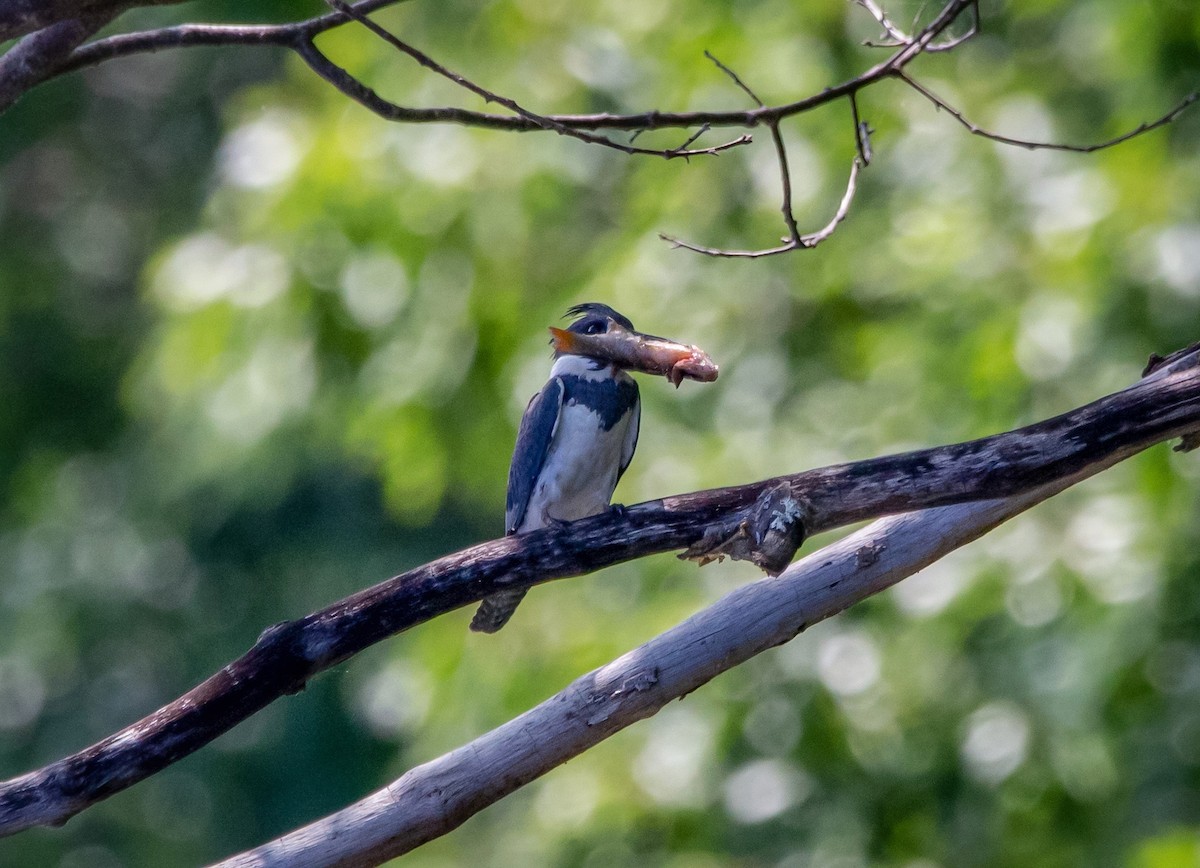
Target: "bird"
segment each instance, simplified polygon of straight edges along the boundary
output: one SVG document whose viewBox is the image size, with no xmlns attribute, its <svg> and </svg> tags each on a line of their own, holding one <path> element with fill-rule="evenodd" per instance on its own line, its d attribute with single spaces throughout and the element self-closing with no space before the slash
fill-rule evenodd
<svg viewBox="0 0 1200 868">
<path fill-rule="evenodd" d="M 700 349 L 635 331 L 631 320 L 604 303 L 590 302 L 572 306 L 565 315 L 575 319 L 567 329 L 551 329 L 555 354 L 548 381 L 529 402 L 520 424 L 508 477 L 504 534 L 519 534 L 595 515 L 608 510 L 615 487 L 632 460 L 640 435 L 641 407 L 639 389 L 629 370 L 666 375 L 677 387 L 683 377 L 707 381 L 716 378 L 716 367 Z M 501 590 L 483 599 L 469 626 L 472 631 L 494 634 L 506 624 L 527 592 L 526 588 Z"/>
</svg>

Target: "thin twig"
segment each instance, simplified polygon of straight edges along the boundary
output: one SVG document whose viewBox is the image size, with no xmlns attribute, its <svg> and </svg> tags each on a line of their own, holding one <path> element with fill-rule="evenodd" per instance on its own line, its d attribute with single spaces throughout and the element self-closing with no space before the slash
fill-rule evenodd
<svg viewBox="0 0 1200 868">
<path fill-rule="evenodd" d="M 730 78 L 736 86 L 749 96 L 752 101 L 760 107 L 764 107 L 765 103 L 761 99 L 740 77 L 739 75 L 710 52 L 710 51 L 705 50 L 704 55 L 708 59 Z"/>
<path fill-rule="evenodd" d="M 732 249 L 709 247 L 697 244 L 663 233 L 659 233 L 659 238 L 674 248 L 686 250 L 703 255 L 715 258 L 742 259 L 759 259 L 784 254 L 800 249 L 802 245 L 794 240 L 786 239 L 780 246 L 752 250 L 748 249 Z"/>
<path fill-rule="evenodd" d="M 870 138 L 872 131 L 868 123 L 860 120 L 857 98 L 857 94 L 851 94 L 848 99 L 850 103 L 857 151 L 864 168 L 869 165 L 872 157 L 872 152 Z"/>
<path fill-rule="evenodd" d="M 781 210 L 785 224 L 788 230 L 787 241 L 804 246 L 793 211 L 792 200 L 792 185 L 790 175 L 790 171 L 785 142 L 781 133 L 778 120 L 770 125 L 770 132 L 776 152 L 781 178 L 782 195 Z"/>
<path fill-rule="evenodd" d="M 828 224 L 819 231 L 803 236 L 801 240 L 804 247 L 811 248 L 816 246 L 830 237 L 834 232 L 839 224 L 844 221 L 847 216 L 857 190 L 857 182 L 859 173 L 864 165 L 856 155 L 852 163 L 846 187 L 844 194 L 837 210 Z"/>
<path fill-rule="evenodd" d="M 907 44 L 911 41 L 911 37 L 891 22 L 882 7 L 873 0 L 854 0 L 857 4 L 867 11 L 874 18 L 888 37 L 893 41 L 889 47 L 896 47 Z M 877 43 L 866 43 L 874 47 L 885 47 Z"/>
<path fill-rule="evenodd" d="M 256 46 L 271 45 L 292 48 L 325 32 L 355 20 L 339 10 L 323 15 L 290 24 L 261 25 L 188 24 L 110 36 L 92 42 L 78 48 L 55 72 L 59 75 L 126 56 L 177 48 L 200 46 Z M 399 4 L 408 0 L 360 0 L 352 7 L 363 14 Z"/>
<path fill-rule="evenodd" d="M 675 247 L 718 258 L 758 259 L 814 247 L 830 237 L 847 215 L 857 188 L 858 172 L 870 162 L 869 129 L 859 121 L 855 96 L 876 74 L 895 75 L 901 74 L 905 65 L 932 45 L 937 36 L 950 26 L 962 11 L 973 4 L 974 0 L 947 3 L 934 20 L 913 37 L 903 33 L 893 26 L 873 0 L 863 0 L 866 8 L 879 16 L 892 31 L 905 37 L 902 47 L 891 58 L 856 79 L 837 93 L 837 97 L 847 97 L 851 102 L 856 151 L 845 193 L 833 219 L 818 232 L 802 236 L 795 219 L 792 204 L 792 188 L 785 144 L 779 129 L 779 123 L 785 115 L 776 113 L 766 114 L 767 107 L 736 73 L 707 51 L 706 55 L 746 93 L 759 104 L 760 121 L 770 129 L 780 171 L 783 190 L 781 209 L 788 232 L 777 246 L 753 250 L 735 250 L 695 244 L 660 233 L 660 238 Z M 829 97 L 835 89 L 828 89 L 821 95 Z"/>
<path fill-rule="evenodd" d="M 1200 93 L 1192 92 L 1166 113 L 1154 121 L 1144 122 L 1134 129 L 1103 142 L 1087 145 L 1077 145 L 1021 139 L 992 132 L 971 122 L 962 113 L 905 72 L 898 69 L 894 75 L 932 103 L 939 109 L 947 113 L 972 134 L 996 142 L 1032 150 L 1054 150 L 1079 153 L 1091 153 L 1109 148 L 1171 123 L 1200 98 Z"/>
<path fill-rule="evenodd" d="M 926 50 L 931 53 L 950 51 L 974 37 L 980 32 L 980 18 L 977 0 L 969 6 L 972 17 L 971 23 L 967 30 L 958 36 L 931 46 Z"/>
<path fill-rule="evenodd" d="M 848 96 L 851 106 L 858 157 L 853 161 L 846 192 L 832 220 L 820 231 L 802 236 L 795 218 L 792 203 L 792 185 L 786 146 L 777 119 L 768 122 L 781 177 L 782 195 L 781 210 L 788 232 L 779 246 L 756 250 L 731 250 L 697 245 L 660 234 L 661 238 L 676 247 L 718 258 L 760 258 L 783 254 L 794 250 L 813 247 L 830 237 L 847 214 L 856 190 L 859 169 L 869 163 L 869 141 L 865 124 L 859 122 L 856 94 L 852 92 Z M 709 52 L 704 54 L 744 92 L 761 107 L 765 104 L 737 73 Z"/>
</svg>

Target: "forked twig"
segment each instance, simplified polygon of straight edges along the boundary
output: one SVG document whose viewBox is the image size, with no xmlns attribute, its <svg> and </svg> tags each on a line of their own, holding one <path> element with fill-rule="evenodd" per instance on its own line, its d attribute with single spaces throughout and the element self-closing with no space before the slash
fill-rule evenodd
<svg viewBox="0 0 1200 868">
<path fill-rule="evenodd" d="M 855 0 L 855 2 L 875 18 L 887 37 L 889 41 L 866 40 L 863 44 L 869 47 L 886 48 L 892 49 L 909 45 L 914 42 L 914 37 L 901 29 L 889 18 L 881 6 L 873 0 Z M 959 35 L 940 42 L 932 42 L 925 46 L 924 51 L 928 53 L 936 53 L 952 50 L 978 34 L 980 26 L 980 19 L 977 0 L 970 5 L 972 16 L 971 23 L 967 30 Z M 921 14 L 920 10 L 914 18 L 914 27 Z"/>
<path fill-rule="evenodd" d="M 870 162 L 869 129 L 865 123 L 860 122 L 855 94 L 851 92 L 849 99 L 851 106 L 858 154 L 852 164 L 846 191 L 832 220 L 818 232 L 801 234 L 794 213 L 792 199 L 792 185 L 786 147 L 780 128 L 780 119 L 773 119 L 767 123 L 772 139 L 780 172 L 782 191 L 781 211 L 788 233 L 778 246 L 755 250 L 732 250 L 698 245 L 660 233 L 660 238 L 676 247 L 713 257 L 753 259 L 783 254 L 794 250 L 811 248 L 829 238 L 847 215 L 856 191 L 859 171 Z M 766 105 L 739 75 L 710 52 L 705 50 L 705 55 L 745 93 L 761 107 Z"/>
<path fill-rule="evenodd" d="M 811 249 L 829 238 L 848 214 L 857 190 L 858 175 L 864 165 L 857 153 L 852 162 L 846 188 L 838 208 L 831 220 L 821 229 L 812 233 L 782 239 L 783 243 L 776 247 L 753 250 L 734 250 L 702 246 L 660 233 L 659 238 L 675 247 L 717 258 L 756 259 L 778 255 L 801 249 Z"/>
</svg>

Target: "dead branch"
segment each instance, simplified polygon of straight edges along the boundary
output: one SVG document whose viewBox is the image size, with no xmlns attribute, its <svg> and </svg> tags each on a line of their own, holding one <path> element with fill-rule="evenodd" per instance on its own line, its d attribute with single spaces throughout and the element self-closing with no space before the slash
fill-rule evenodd
<svg viewBox="0 0 1200 868">
<path fill-rule="evenodd" d="M 481 810 L 636 722 L 649 717 L 755 655 L 792 640 L 809 627 L 897 583 L 1036 504 L 1118 460 L 1113 460 L 1043 488 L 1010 498 L 941 508 L 884 519 L 803 559 L 778 576 L 738 588 L 708 608 L 607 665 L 581 677 L 531 710 L 449 753 L 414 768 L 389 785 L 346 808 L 263 845 L 219 863 L 212 868 L 312 868 L 377 865 L 452 831 Z"/>
<path fill-rule="evenodd" d="M 111 18 L 134 6 L 170 5 L 184 0 L 0 0 L 0 41 L 17 39 L 64 21 L 103 15 Z"/>
<path fill-rule="evenodd" d="M 869 125 L 859 118 L 857 95 L 885 79 L 897 78 L 948 113 L 972 133 L 1008 145 L 1087 153 L 1109 147 L 1173 122 L 1197 97 L 1193 93 L 1163 116 L 1104 143 L 1082 146 L 1026 141 L 985 130 L 967 120 L 963 113 L 924 87 L 906 69 L 921 54 L 956 49 L 980 31 L 978 0 L 947 0 L 926 25 L 908 32 L 897 25 L 876 0 L 854 0 L 878 22 L 887 42 L 868 43 L 891 49 L 890 56 L 851 79 L 789 103 L 767 105 L 727 66 L 708 55 L 756 105 L 745 111 L 644 112 L 636 114 L 549 115 L 533 111 L 516 99 L 497 92 L 448 67 L 378 23 L 370 14 L 404 0 L 327 0 L 332 12 L 292 24 L 243 26 L 193 24 L 115 35 L 82 44 L 97 28 L 128 7 L 174 0 L 51 0 L 39 7 L 26 0 L 0 0 L 0 33 L 30 34 L 0 59 L 0 111 L 42 81 L 89 66 L 137 53 L 193 46 L 277 46 L 293 51 L 319 76 L 350 99 L 387 121 L 412 124 L 449 123 L 506 131 L 547 131 L 625 153 L 670 159 L 712 156 L 751 143 L 750 130 L 763 125 L 769 130 L 780 171 L 782 193 L 781 210 L 787 232 L 779 245 L 755 250 L 727 250 L 663 236 L 672 245 L 709 256 L 754 259 L 813 247 L 830 237 L 848 213 L 857 185 L 859 172 L 870 163 Z M 790 172 L 780 122 L 842 98 L 851 102 L 857 155 L 835 218 L 820 231 L 801 233 L 793 211 Z M 354 21 L 425 69 L 452 82 L 485 103 L 504 107 L 506 115 L 454 106 L 418 107 L 393 103 L 331 60 L 315 43 L 328 30 Z M 637 147 L 632 143 L 640 132 L 672 128 L 690 130 L 682 144 L 666 148 Z M 704 134 L 717 127 L 745 129 L 745 133 L 713 146 L 692 147 Z M 970 13 L 969 27 L 957 35 L 948 35 L 964 13 Z M 625 142 L 602 134 L 606 131 L 630 131 L 636 135 Z"/>
<path fill-rule="evenodd" d="M 742 111 L 645 112 L 634 114 L 537 115 L 540 121 L 519 113 L 503 115 L 448 106 L 429 108 L 406 107 L 384 100 L 359 81 L 358 88 L 340 88 L 345 94 L 386 120 L 409 123 L 453 123 L 512 132 L 546 130 L 542 120 L 576 130 L 610 129 L 631 131 L 708 126 L 752 129 L 760 124 L 800 114 L 837 100 L 887 78 L 916 58 L 967 9 L 975 0 L 949 0 L 928 25 L 886 59 L 852 79 L 793 102 Z M 275 45 L 293 50 L 328 81 L 330 68 L 339 69 L 316 49 L 312 41 L 323 32 L 355 20 L 361 22 L 368 14 L 404 0 L 360 0 L 352 4 L 341 4 L 345 10 L 286 25 L 237 26 L 206 24 L 186 25 L 112 36 L 78 47 L 53 72 L 52 77 L 132 54 L 192 46 Z M 55 0 L 55 21 L 71 18 L 70 11 L 87 5 L 86 0 Z M 152 3 L 124 0 L 90 0 L 109 9 Z M 0 0 L 0 24 L 4 19 L 4 0 Z M 420 62 L 407 49 L 399 49 Z"/>
<path fill-rule="evenodd" d="M 485 88 L 462 75 L 449 69 L 428 55 L 400 39 L 362 12 L 341 0 L 325 0 L 331 7 L 361 24 L 385 42 L 429 70 L 483 99 L 485 103 L 497 103 L 541 128 L 588 143 L 610 148 L 632 155 L 637 154 L 663 157 L 668 159 L 715 154 L 749 142 L 751 137 L 745 136 L 714 147 L 699 149 L 687 149 L 702 133 L 691 136 L 683 145 L 668 149 L 639 148 L 559 123 L 551 118 L 530 111 L 513 100 Z"/>
<path fill-rule="evenodd" d="M 187 24 L 115 35 L 96 40 L 74 50 L 55 71 L 55 75 L 63 75 L 113 60 L 138 54 L 188 47 L 259 46 L 273 46 L 293 49 L 327 31 L 348 23 L 353 19 L 342 11 L 333 12 L 291 24 L 264 25 Z M 352 7 L 359 14 L 366 14 L 405 1 L 401 0 L 359 0 Z"/>
<path fill-rule="evenodd" d="M 110 36 L 76 47 L 40 78 L 27 80 L 25 90 L 48 79 L 132 54 L 196 46 L 277 46 L 295 51 L 315 72 L 352 99 L 386 120 L 407 123 L 452 123 L 506 131 L 565 130 L 579 131 L 620 130 L 632 132 L 673 128 L 736 127 L 748 129 L 771 124 L 853 95 L 890 77 L 901 78 L 913 86 L 905 67 L 921 54 L 956 47 L 978 31 L 977 0 L 949 0 L 929 23 L 911 36 L 896 28 L 873 0 L 860 1 L 893 38 L 895 51 L 886 59 L 853 78 L 806 97 L 776 105 L 758 105 L 750 110 L 670 112 L 655 110 L 632 114 L 538 114 L 449 70 L 373 22 L 369 14 L 404 0 L 360 0 L 352 4 L 334 0 L 335 12 L 291 24 L 246 26 L 211 24 L 191 24 Z M 402 106 L 384 99 L 324 56 L 313 43 L 321 33 L 353 21 L 369 26 L 375 34 L 437 74 L 444 75 L 487 101 L 508 107 L 513 114 L 503 115 L 449 106 L 427 108 Z M 31 5 L 29 0 L 0 0 L 0 36 L 28 33 L 99 11 L 114 15 L 128 7 L 164 4 L 175 0 L 54 0 Z M 1099 145 L 1061 147 L 1086 152 L 1108 147 L 1171 122 L 1195 100 L 1194 94 L 1161 119 L 1142 125 L 1119 138 Z M 966 10 L 972 14 L 971 28 L 948 41 L 938 40 Z M 649 154 L 673 157 L 686 155 L 678 149 L 645 149 Z M 747 136 L 700 152 L 706 154 L 743 144 Z M 992 135 L 997 141 L 1029 148 L 1029 142 Z M 946 110 L 951 108 L 933 95 L 925 94 Z M 606 140 L 596 143 L 610 148 L 619 144 Z"/>
<path fill-rule="evenodd" d="M 762 503 L 782 492 L 787 516 L 796 526 L 784 564 L 803 537 L 870 518 L 973 501 L 1016 496 L 1075 476 L 1158 442 L 1200 430 L 1200 346 L 1192 346 L 1131 387 L 1044 422 L 974 441 L 818 469 L 748 485 L 673 496 L 553 528 L 484 543 L 421 566 L 309 615 L 268 629 L 248 652 L 180 698 L 121 731 L 61 761 L 0 784 L 0 834 L 8 835 L 32 826 L 57 824 L 195 751 L 279 697 L 301 690 L 310 678 L 384 638 L 496 592 L 582 574 L 645 555 L 689 547 L 689 554 L 703 559 L 727 555 L 755 559 L 767 542 L 757 537 Z"/>
</svg>

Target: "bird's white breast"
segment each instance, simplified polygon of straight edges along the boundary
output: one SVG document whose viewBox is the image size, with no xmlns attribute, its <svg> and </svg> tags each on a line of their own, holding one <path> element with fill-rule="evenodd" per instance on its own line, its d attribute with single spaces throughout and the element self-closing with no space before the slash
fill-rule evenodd
<svg viewBox="0 0 1200 868">
<path fill-rule="evenodd" d="M 602 430 L 600 415 L 584 405 L 569 403 L 562 407 L 553 441 L 534 490 L 520 530 L 524 531 L 544 526 L 546 517 L 562 520 L 573 520 L 596 514 L 608 508 L 618 477 L 622 450 L 633 414 L 627 414 L 608 430 Z"/>
</svg>

